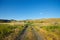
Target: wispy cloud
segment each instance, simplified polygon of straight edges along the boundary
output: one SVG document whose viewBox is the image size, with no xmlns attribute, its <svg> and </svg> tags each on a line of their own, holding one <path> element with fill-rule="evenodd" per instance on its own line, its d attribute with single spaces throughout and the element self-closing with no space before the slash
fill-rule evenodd
<svg viewBox="0 0 60 40">
<path fill-rule="evenodd" d="M 40 15 L 44 13 L 40 12 Z"/>
</svg>

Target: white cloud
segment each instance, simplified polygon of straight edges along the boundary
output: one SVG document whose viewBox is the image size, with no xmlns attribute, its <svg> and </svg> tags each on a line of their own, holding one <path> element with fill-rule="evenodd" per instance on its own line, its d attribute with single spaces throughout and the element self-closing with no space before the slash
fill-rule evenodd
<svg viewBox="0 0 60 40">
<path fill-rule="evenodd" d="M 42 14 L 44 13 L 39 13 Z"/>
</svg>

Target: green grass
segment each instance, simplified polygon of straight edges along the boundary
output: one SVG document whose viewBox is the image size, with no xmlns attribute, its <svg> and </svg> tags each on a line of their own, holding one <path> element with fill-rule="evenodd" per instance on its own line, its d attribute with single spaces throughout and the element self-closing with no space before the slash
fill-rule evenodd
<svg viewBox="0 0 60 40">
<path fill-rule="evenodd" d="M 16 28 L 16 26 L 13 26 L 5 24 L 0 24 L 0 40 L 4 40 L 2 39 L 7 36 L 14 31 L 12 30 Z"/>
<path fill-rule="evenodd" d="M 47 26 L 41 27 L 44 29 L 48 31 L 54 32 L 56 30 L 60 31 L 60 26 L 58 26 L 52 25 L 54 26 Z"/>
<path fill-rule="evenodd" d="M 41 28 L 45 30 L 49 33 L 46 33 L 51 36 L 52 34 L 53 36 L 51 37 L 59 40 L 60 40 L 60 26 L 58 25 L 55 25 L 51 26 L 45 26 Z"/>
</svg>

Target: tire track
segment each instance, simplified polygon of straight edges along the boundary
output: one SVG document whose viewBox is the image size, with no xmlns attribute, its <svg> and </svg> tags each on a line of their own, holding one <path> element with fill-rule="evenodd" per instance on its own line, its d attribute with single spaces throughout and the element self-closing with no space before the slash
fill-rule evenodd
<svg viewBox="0 0 60 40">
<path fill-rule="evenodd" d="M 24 38 L 27 32 L 28 26 L 25 26 L 25 27 L 19 35 L 20 36 L 16 37 L 16 39 L 14 40 L 24 40 Z"/>
<path fill-rule="evenodd" d="M 40 36 L 42 35 L 39 35 L 38 31 L 33 27 L 29 26 L 25 26 L 25 27 L 19 35 L 18 38 L 17 36 L 15 40 L 25 40 L 25 38 L 28 32 L 28 28 L 29 30 L 31 27 L 32 31 L 31 31 L 34 35 L 34 39 L 37 40 L 42 40 L 44 39 Z"/>
<path fill-rule="evenodd" d="M 44 39 L 40 36 L 42 35 L 39 35 L 36 29 L 32 27 L 32 32 L 34 33 L 36 40 L 42 40 Z"/>
</svg>

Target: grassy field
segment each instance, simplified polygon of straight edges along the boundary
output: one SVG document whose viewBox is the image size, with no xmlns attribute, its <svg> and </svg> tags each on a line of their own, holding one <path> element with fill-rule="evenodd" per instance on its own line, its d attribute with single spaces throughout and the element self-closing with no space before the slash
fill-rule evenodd
<svg viewBox="0 0 60 40">
<path fill-rule="evenodd" d="M 13 29 L 17 28 L 16 27 L 15 25 L 15 27 L 10 25 L 0 24 L 0 40 L 1 40 L 6 36 L 7 36 L 13 32 Z"/>
<path fill-rule="evenodd" d="M 0 40 L 5 40 L 7 36 L 8 38 L 7 37 L 8 40 L 10 35 L 13 36 L 12 34 L 16 34 L 17 32 L 15 31 L 22 31 L 23 27 L 24 26 L 14 25 L 4 24 L 0 24 Z M 11 38 L 10 37 L 10 39 L 11 39 Z"/>
<path fill-rule="evenodd" d="M 43 19 L 39 20 L 41 19 L 37 20 L 26 20 L 19 22 L 17 22 L 13 21 L 15 22 L 5 23 L 6 22 L 0 23 L 0 40 L 42 40 L 40 39 L 45 40 L 60 40 L 60 19 L 54 19 L 56 18 L 52 19 Z"/>
<path fill-rule="evenodd" d="M 41 21 L 43 20 L 36 22 L 38 21 L 35 22 L 34 20 L 34 28 L 39 32 L 37 33 L 41 34 L 44 40 L 60 40 L 60 19 L 44 19 L 46 20 Z"/>
<path fill-rule="evenodd" d="M 52 40 L 60 40 L 60 26 L 56 25 L 58 26 L 52 25 L 54 26 L 45 26 L 41 28 L 41 30 L 42 28 L 45 33 L 46 38 Z M 47 38 L 48 37 L 50 38 Z"/>
</svg>

